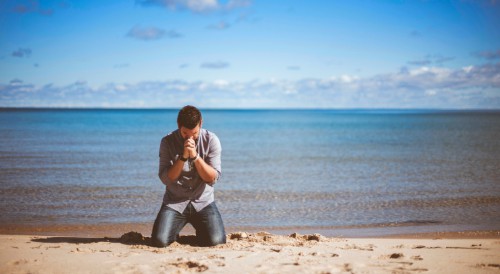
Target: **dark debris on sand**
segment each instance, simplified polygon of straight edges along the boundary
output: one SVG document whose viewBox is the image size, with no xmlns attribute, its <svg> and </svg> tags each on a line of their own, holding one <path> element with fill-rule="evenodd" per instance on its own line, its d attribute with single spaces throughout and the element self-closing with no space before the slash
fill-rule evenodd
<svg viewBox="0 0 500 274">
<path fill-rule="evenodd" d="M 148 237 L 144 237 L 141 233 L 133 231 L 132 231 L 122 235 L 120 238 L 120 242 L 124 244 L 136 244 L 149 245 L 150 243 L 150 238 Z"/>
</svg>

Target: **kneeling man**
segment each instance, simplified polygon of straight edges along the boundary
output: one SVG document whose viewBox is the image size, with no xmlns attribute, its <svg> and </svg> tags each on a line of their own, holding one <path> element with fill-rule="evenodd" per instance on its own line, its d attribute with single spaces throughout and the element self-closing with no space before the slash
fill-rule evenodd
<svg viewBox="0 0 500 274">
<path fill-rule="evenodd" d="M 160 146 L 159 176 L 166 188 L 161 208 L 155 221 L 152 233 L 152 245 L 159 247 L 165 247 L 177 240 L 179 233 L 188 222 L 196 229 L 196 235 L 200 245 L 205 246 L 213 246 L 225 243 L 226 239 L 223 221 L 214 200 L 214 186 L 221 174 L 221 145 L 217 136 L 213 133 L 202 128 L 202 114 L 196 107 L 186 106 L 179 111 L 177 119 L 178 129 L 170 133 L 162 139 Z"/>
</svg>

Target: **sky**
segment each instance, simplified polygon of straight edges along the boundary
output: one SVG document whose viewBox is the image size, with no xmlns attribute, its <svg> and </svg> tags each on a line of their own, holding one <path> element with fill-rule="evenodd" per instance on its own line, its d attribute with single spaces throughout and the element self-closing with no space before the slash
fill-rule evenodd
<svg viewBox="0 0 500 274">
<path fill-rule="evenodd" d="M 311 0 L 227 0 L 86 0 L 20 1 L 0 0 L 0 107 L 176 108 L 189 104 L 207 108 L 379 108 L 500 109 L 500 0 L 331 0 L 327 1 Z"/>
</svg>

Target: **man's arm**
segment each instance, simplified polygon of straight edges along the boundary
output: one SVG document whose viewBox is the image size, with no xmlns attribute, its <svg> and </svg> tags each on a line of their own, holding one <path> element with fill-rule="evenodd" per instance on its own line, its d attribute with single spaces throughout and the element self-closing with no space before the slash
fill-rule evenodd
<svg viewBox="0 0 500 274">
<path fill-rule="evenodd" d="M 174 162 L 174 163 L 171 167 L 167 169 L 167 175 L 170 182 L 172 182 L 176 181 L 179 177 L 182 171 L 185 161 L 183 161 L 180 159 Z"/>
<path fill-rule="evenodd" d="M 165 139 L 166 138 L 162 139 L 162 140 L 160 144 L 159 155 L 159 170 L 158 175 L 163 184 L 168 185 L 169 181 L 169 178 L 167 174 L 168 169 L 172 166 L 172 162 L 171 161 L 167 143 Z"/>
<path fill-rule="evenodd" d="M 160 144 L 159 161 L 159 177 L 163 184 L 168 185 L 173 182 L 177 181 L 183 169 L 184 161 L 179 159 L 175 160 L 175 158 L 173 154 L 166 138 L 164 138 Z M 184 157 L 187 158 L 187 154 L 185 150 Z"/>
<path fill-rule="evenodd" d="M 206 182 L 212 184 L 215 182 L 218 176 L 218 172 L 212 167 L 205 162 L 202 158 L 198 156 L 196 160 L 194 162 L 199 175 L 205 183 Z"/>
<path fill-rule="evenodd" d="M 175 182 L 180 176 L 184 166 L 185 161 L 183 161 L 179 158 L 173 162 L 173 155 L 171 155 L 168 145 L 168 143 L 165 139 L 161 144 L 160 149 L 160 169 L 159 176 L 163 183 L 167 186 L 169 182 Z M 189 148 L 192 146 L 185 141 L 183 153 L 183 158 L 188 158 L 190 154 Z"/>
<path fill-rule="evenodd" d="M 197 157 L 194 162 L 196 168 L 199 175 L 203 181 L 212 186 L 218 179 L 221 173 L 221 145 L 219 140 L 217 136 L 213 135 L 209 143 L 208 155 L 205 156 L 205 160 L 198 156 L 195 156 L 199 154 L 189 155 L 192 157 Z"/>
</svg>

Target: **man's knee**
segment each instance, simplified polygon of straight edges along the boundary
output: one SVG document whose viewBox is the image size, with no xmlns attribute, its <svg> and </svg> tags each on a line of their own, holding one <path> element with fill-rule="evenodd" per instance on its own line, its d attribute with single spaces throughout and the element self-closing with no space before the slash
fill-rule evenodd
<svg viewBox="0 0 500 274">
<path fill-rule="evenodd" d="M 159 248 L 165 247 L 169 245 L 168 241 L 165 239 L 159 238 L 161 237 L 156 237 L 153 235 L 151 239 L 151 242 L 152 246 L 157 247 L 161 247 Z"/>
<path fill-rule="evenodd" d="M 224 235 L 220 236 L 222 237 L 218 237 L 216 238 L 211 240 L 212 247 L 213 246 L 215 246 L 221 244 L 225 244 L 226 242 L 226 236 Z"/>
<path fill-rule="evenodd" d="M 206 246 L 215 246 L 221 244 L 225 244 L 226 242 L 226 235 L 222 234 L 217 234 L 219 235 L 212 235 L 209 237 L 205 243 Z"/>
<path fill-rule="evenodd" d="M 155 235 L 153 234 L 151 238 L 151 245 L 155 247 L 166 247 L 168 246 L 176 240 L 174 239 L 168 239 L 171 237 L 163 237 L 159 235 Z"/>
</svg>

